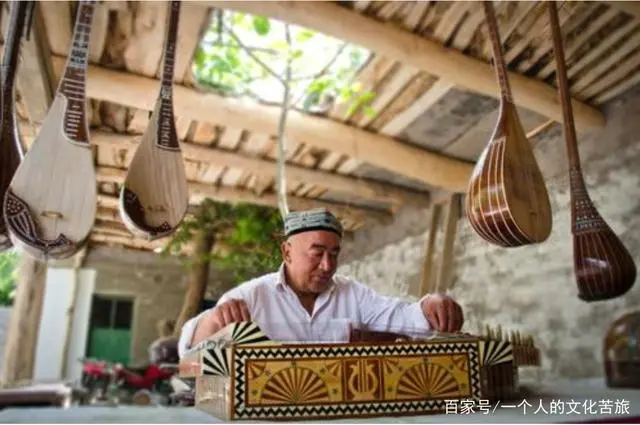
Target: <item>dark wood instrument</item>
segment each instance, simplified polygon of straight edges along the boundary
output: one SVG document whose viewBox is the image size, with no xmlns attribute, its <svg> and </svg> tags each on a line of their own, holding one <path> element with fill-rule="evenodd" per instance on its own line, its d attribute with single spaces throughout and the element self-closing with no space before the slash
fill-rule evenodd
<svg viewBox="0 0 640 425">
<path fill-rule="evenodd" d="M 68 258 L 84 246 L 95 219 L 97 196 L 94 162 L 86 114 L 86 96 L 85 86 L 88 54 L 95 1 L 82 1 L 77 3 L 77 10 L 70 51 L 52 104 L 43 122 L 39 132 L 15 173 L 4 199 L 3 210 L 9 234 L 14 245 L 39 260 Z"/>
<path fill-rule="evenodd" d="M 487 242 L 504 247 L 516 247 L 542 242 L 549 237 L 552 227 L 552 212 L 545 182 L 523 128 L 513 101 L 492 2 L 483 2 L 487 25 L 492 45 L 494 63 L 501 94 L 500 101 L 499 117 L 490 141 L 480 156 L 473 171 L 467 192 L 465 209 L 467 217 L 474 231 Z"/>
<path fill-rule="evenodd" d="M 120 211 L 123 222 L 132 233 L 149 240 L 161 238 L 173 233 L 185 216 L 188 205 L 188 189 L 183 159 L 175 126 L 173 107 L 173 83 L 174 63 L 180 8 L 180 1 L 172 1 L 169 19 L 169 24 L 165 42 L 162 79 L 159 95 L 145 133 L 129 166 L 128 172 L 120 193 Z"/>
<path fill-rule="evenodd" d="M 569 165 L 571 216 L 574 264 L 574 273 L 578 288 L 578 298 L 587 302 L 611 299 L 623 295 L 634 285 L 637 275 L 637 268 L 629 252 L 615 233 L 599 214 L 588 194 L 582 173 L 572 108 L 561 33 L 555 2 L 548 2 L 548 8 L 556 66 L 559 96 L 563 110 L 564 132 Z"/>
<path fill-rule="evenodd" d="M 0 81 L 0 193 L 4 196 L 18 167 L 24 156 L 24 152 L 17 125 L 15 106 L 15 80 L 22 37 L 26 35 L 31 19 L 35 5 L 35 1 L 15 1 L 10 4 L 10 14 L 9 21 L 5 35 L 5 43 Z M 4 251 L 13 247 L 4 219 L 4 211 L 0 220 L 0 251 Z"/>
</svg>

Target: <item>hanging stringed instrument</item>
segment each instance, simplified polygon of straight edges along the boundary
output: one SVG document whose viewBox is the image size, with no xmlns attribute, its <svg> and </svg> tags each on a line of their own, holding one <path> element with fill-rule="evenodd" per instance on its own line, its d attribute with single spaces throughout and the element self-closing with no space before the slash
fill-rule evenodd
<svg viewBox="0 0 640 425">
<path fill-rule="evenodd" d="M 3 210 L 10 237 L 15 246 L 37 259 L 42 260 L 68 258 L 84 246 L 95 219 L 97 196 L 94 163 L 87 122 L 85 86 L 91 29 L 95 5 L 94 1 L 80 1 L 78 5 L 70 51 L 55 96 L 38 134 L 15 173 L 4 199 Z"/>
<path fill-rule="evenodd" d="M 175 51 L 180 9 L 180 1 L 172 1 L 169 18 L 169 24 L 165 44 L 161 88 L 148 126 L 129 166 L 128 172 L 120 193 L 119 203 L 121 216 L 124 223 L 131 232 L 150 241 L 172 234 L 185 216 L 188 205 L 188 189 L 183 159 L 175 126 L 172 95 Z"/>
<path fill-rule="evenodd" d="M 23 157 L 24 153 L 17 126 L 15 106 L 15 80 L 22 37 L 28 33 L 35 5 L 35 1 L 11 1 L 9 23 L 5 35 L 5 42 L 0 82 L 0 192 L 3 197 Z M 0 220 L 0 251 L 8 250 L 13 246 L 6 227 L 3 211 Z"/>
<path fill-rule="evenodd" d="M 611 299 L 623 295 L 634 285 L 637 275 L 637 269 L 631 254 L 598 212 L 588 194 L 582 173 L 572 108 L 561 33 L 556 7 L 553 2 L 548 2 L 548 8 L 557 73 L 558 89 L 563 112 L 564 130 L 569 166 L 571 216 L 575 278 L 577 283 L 579 299 L 587 302 Z"/>
<path fill-rule="evenodd" d="M 516 247 L 543 242 L 550 234 L 552 227 L 552 214 L 549 197 L 543 177 L 521 123 L 513 100 L 504 59 L 493 6 L 491 2 L 483 2 L 488 30 L 491 41 L 495 68 L 500 88 L 500 102 L 499 117 L 490 141 L 480 156 L 473 170 L 467 192 L 465 209 L 467 217 L 474 231 L 487 242 L 503 247 Z"/>
</svg>

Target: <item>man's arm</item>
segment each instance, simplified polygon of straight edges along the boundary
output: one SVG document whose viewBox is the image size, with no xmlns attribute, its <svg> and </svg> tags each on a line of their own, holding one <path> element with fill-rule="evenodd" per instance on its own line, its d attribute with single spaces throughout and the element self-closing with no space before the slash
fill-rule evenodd
<svg viewBox="0 0 640 425">
<path fill-rule="evenodd" d="M 229 309 L 230 311 L 241 308 L 231 304 L 238 304 L 234 301 L 241 303 L 245 300 L 239 286 L 224 294 L 218 301 L 215 307 L 206 310 L 186 322 L 182 327 L 178 345 L 178 350 L 180 358 L 190 347 L 207 338 L 222 328 L 225 322 L 239 321 L 234 319 L 233 314 L 228 314 Z M 248 310 L 241 315 L 247 320 L 250 320 Z M 223 313 L 218 310 L 224 309 Z M 247 309 L 245 304 L 243 309 Z M 237 307 L 231 309 L 227 307 Z"/>
<path fill-rule="evenodd" d="M 430 323 L 425 316 L 422 306 L 422 302 L 428 295 L 418 301 L 413 303 L 396 298 L 381 295 L 372 289 L 358 283 L 360 311 L 363 324 L 370 330 L 384 332 L 391 332 L 411 336 L 416 336 L 423 335 L 431 329 Z"/>
</svg>

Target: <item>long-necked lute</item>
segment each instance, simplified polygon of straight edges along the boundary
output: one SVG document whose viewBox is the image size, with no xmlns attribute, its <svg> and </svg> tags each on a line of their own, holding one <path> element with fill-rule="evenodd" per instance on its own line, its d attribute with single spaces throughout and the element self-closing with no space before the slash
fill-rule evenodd
<svg viewBox="0 0 640 425">
<path fill-rule="evenodd" d="M 555 2 L 548 2 L 549 17 L 555 58 L 559 95 L 563 111 L 564 131 L 569 166 L 571 217 L 574 265 L 574 274 L 578 289 L 578 298 L 587 302 L 611 299 L 625 294 L 634 285 L 637 275 L 637 268 L 631 255 L 620 239 L 601 216 L 595 207 L 587 191 L 583 176 L 578 147 L 565 62 L 562 38 Z"/>
<path fill-rule="evenodd" d="M 35 139 L 15 173 L 4 199 L 3 208 L 8 231 L 14 245 L 39 260 L 69 258 L 84 246 L 95 220 L 97 196 L 95 171 L 86 113 L 86 94 L 85 86 L 92 19 L 95 5 L 95 1 L 83 1 L 78 3 L 70 51 L 54 99 Z"/>
<path fill-rule="evenodd" d="M 494 65 L 500 89 L 500 103 L 498 120 L 490 140 L 474 167 L 467 192 L 465 210 L 471 226 L 478 235 L 490 243 L 504 247 L 516 247 L 543 242 L 550 234 L 552 227 L 552 213 L 548 194 L 544 179 L 523 128 L 514 103 L 502 51 L 502 47 L 492 2 L 484 1 L 484 10 L 493 53 Z"/>
<path fill-rule="evenodd" d="M 188 206 L 188 189 L 183 159 L 175 126 L 173 107 L 173 82 L 174 64 L 180 7 L 180 1 L 171 1 L 170 6 L 169 23 L 165 41 L 163 68 L 160 91 L 148 125 L 129 167 L 126 178 L 120 192 L 120 211 L 123 222 L 132 233 L 148 240 L 154 240 L 171 234 L 183 220 Z"/>
<path fill-rule="evenodd" d="M 6 32 L 0 84 L 0 191 L 3 198 L 24 155 L 23 147 L 18 130 L 15 107 L 15 79 L 22 38 L 25 34 L 32 16 L 35 5 L 35 1 L 12 1 L 10 5 L 10 15 Z M 0 219 L 0 252 L 13 247 L 5 222 L 3 210 Z"/>
</svg>

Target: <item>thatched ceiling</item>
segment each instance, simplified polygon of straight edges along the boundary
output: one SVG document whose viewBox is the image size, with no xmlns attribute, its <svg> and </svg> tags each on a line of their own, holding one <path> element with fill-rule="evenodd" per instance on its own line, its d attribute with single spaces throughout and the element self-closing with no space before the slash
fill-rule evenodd
<svg viewBox="0 0 640 425">
<path fill-rule="evenodd" d="M 378 113 L 373 117 L 360 113 L 348 115 L 344 105 L 332 105 L 324 115 L 293 112 L 289 118 L 288 192 L 291 208 L 326 205 L 338 212 L 349 231 L 389 220 L 398 209 L 407 204 L 427 206 L 432 199 L 448 192 L 463 192 L 473 164 L 486 143 L 496 121 L 498 90 L 490 63 L 491 56 L 481 5 L 477 2 L 408 1 L 378 2 L 186 2 L 182 3 L 176 69 L 175 110 L 194 206 L 204 197 L 275 206 L 277 106 L 206 93 L 193 85 L 192 57 L 217 6 L 270 16 L 317 30 L 364 47 L 375 53 L 358 73 L 358 80 L 377 95 L 371 104 Z M 146 249 L 159 245 L 136 240 L 125 230 L 118 216 L 116 197 L 138 139 L 145 130 L 158 90 L 168 2 L 102 1 L 94 14 L 87 88 L 100 196 L 93 241 Z M 640 28 L 635 2 L 561 2 L 560 15 L 578 126 L 586 131 L 604 125 L 604 118 L 597 107 L 638 83 Z M 555 88 L 555 70 L 545 4 L 538 2 L 500 2 L 495 3 L 508 66 L 513 73 L 512 86 L 525 129 L 533 134 L 547 130 L 549 121 L 561 119 Z M 46 111 L 45 81 L 55 88 L 69 48 L 74 18 L 73 1 L 40 2 L 34 37 L 24 48 L 19 87 L 24 138 L 28 145 Z"/>
</svg>

